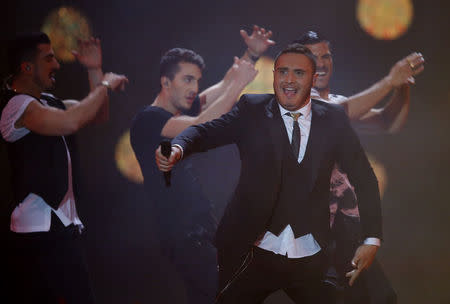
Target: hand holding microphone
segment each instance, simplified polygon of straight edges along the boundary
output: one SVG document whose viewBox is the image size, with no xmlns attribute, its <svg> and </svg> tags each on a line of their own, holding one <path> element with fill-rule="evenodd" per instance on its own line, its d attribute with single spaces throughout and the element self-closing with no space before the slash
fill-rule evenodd
<svg viewBox="0 0 450 304">
<path fill-rule="evenodd" d="M 166 186 L 170 186 L 170 180 L 171 176 L 170 172 L 174 165 L 180 160 L 182 156 L 182 152 L 180 148 L 176 146 L 171 146 L 170 140 L 163 140 L 158 148 L 155 153 L 156 163 L 160 171 L 164 172 L 164 177 L 166 182 Z"/>
</svg>

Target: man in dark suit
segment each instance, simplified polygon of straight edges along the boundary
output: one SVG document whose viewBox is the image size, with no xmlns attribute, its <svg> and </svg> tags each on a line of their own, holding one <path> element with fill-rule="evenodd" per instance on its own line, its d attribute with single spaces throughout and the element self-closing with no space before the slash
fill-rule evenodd
<svg viewBox="0 0 450 304">
<path fill-rule="evenodd" d="M 373 261 L 381 239 L 381 212 L 377 181 L 358 139 L 350 125 L 343 108 L 310 99 L 310 91 L 316 78 L 315 61 L 310 51 L 302 45 L 292 44 L 280 52 L 275 61 L 274 72 L 274 85 L 275 95 L 244 95 L 232 111 L 213 121 L 188 128 L 172 141 L 172 152 L 168 159 L 161 155 L 160 148 L 156 151 L 157 164 L 161 171 L 169 171 L 177 161 L 190 154 L 235 142 L 239 148 L 242 166 L 240 180 L 232 200 L 227 207 L 216 234 L 216 245 L 218 252 L 220 291 L 217 297 L 221 303 L 260 303 L 272 292 L 282 288 L 295 303 L 321 303 L 320 288 L 322 276 L 326 264 L 323 253 L 329 237 L 329 199 L 330 177 L 334 164 L 338 163 L 347 173 L 360 201 L 360 211 L 364 243 L 358 248 L 352 261 L 354 269 L 348 272 L 351 284 Z"/>
</svg>

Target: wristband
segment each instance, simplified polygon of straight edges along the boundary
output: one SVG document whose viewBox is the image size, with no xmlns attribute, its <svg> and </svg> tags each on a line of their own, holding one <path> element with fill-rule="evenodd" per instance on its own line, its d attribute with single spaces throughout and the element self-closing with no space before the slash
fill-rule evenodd
<svg viewBox="0 0 450 304">
<path fill-rule="evenodd" d="M 105 86 L 107 89 L 112 89 L 112 88 L 109 82 L 105 80 L 102 80 L 100 84 L 101 85 Z"/>
<path fill-rule="evenodd" d="M 259 56 L 252 55 L 250 51 L 248 50 L 250 49 L 247 49 L 247 53 L 250 59 L 254 62 L 255 62 L 261 57 Z"/>
</svg>

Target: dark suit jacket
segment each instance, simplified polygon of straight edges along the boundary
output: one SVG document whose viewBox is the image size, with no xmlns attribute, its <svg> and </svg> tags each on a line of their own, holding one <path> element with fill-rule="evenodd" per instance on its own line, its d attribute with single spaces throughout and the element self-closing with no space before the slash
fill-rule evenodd
<svg viewBox="0 0 450 304">
<path fill-rule="evenodd" d="M 241 172 L 240 179 L 232 200 L 227 206 L 216 235 L 216 245 L 219 255 L 219 265 L 222 256 L 229 255 L 237 258 L 245 254 L 255 241 L 265 232 L 275 206 L 280 187 L 283 142 L 289 139 L 274 95 L 266 94 L 262 95 L 243 95 L 240 101 L 230 112 L 215 120 L 188 128 L 173 140 L 171 144 L 179 144 L 183 149 L 185 158 L 189 154 L 236 142 L 240 152 L 241 162 Z M 337 162 L 348 175 L 350 182 L 354 185 L 359 203 L 363 237 L 382 237 L 380 201 L 377 180 L 357 137 L 350 125 L 347 117 L 342 107 L 312 100 L 312 120 L 307 149 L 312 149 L 312 169 L 310 196 L 317 208 L 317 217 L 311 232 L 322 247 L 326 245 L 329 234 L 329 199 L 330 177 L 333 165 Z"/>
</svg>

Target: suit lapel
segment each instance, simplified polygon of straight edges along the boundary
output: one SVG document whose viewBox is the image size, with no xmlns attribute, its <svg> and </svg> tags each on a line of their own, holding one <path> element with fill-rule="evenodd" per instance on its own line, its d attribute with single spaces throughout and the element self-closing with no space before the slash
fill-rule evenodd
<svg viewBox="0 0 450 304">
<path fill-rule="evenodd" d="M 311 125 L 307 149 L 306 153 L 310 153 L 311 165 L 311 190 L 315 183 L 322 158 L 324 146 L 326 139 L 327 130 L 328 126 L 326 118 L 326 108 L 322 105 L 314 100 L 312 100 L 311 110 L 312 112 Z"/>
<path fill-rule="evenodd" d="M 311 173 L 310 192 L 315 184 L 323 154 L 324 144 L 326 143 L 328 131 L 329 126 L 326 117 L 326 108 L 315 100 L 311 100 L 311 109 L 312 113 L 310 133 L 306 150 L 305 157 L 307 152 L 310 154 L 311 166 Z M 268 103 L 265 110 L 266 122 L 275 157 L 275 165 L 277 169 L 277 172 L 280 172 L 282 164 L 282 148 L 285 140 L 288 140 L 287 132 L 279 110 L 279 105 L 274 96 Z"/>
<path fill-rule="evenodd" d="M 279 107 L 275 97 L 275 95 L 269 102 L 266 106 L 265 113 L 267 120 L 266 126 L 267 125 L 270 137 L 270 141 L 272 144 L 273 149 L 277 166 L 281 169 L 282 153 L 282 149 L 283 141 L 288 139 L 286 129 L 280 113 Z"/>
</svg>

